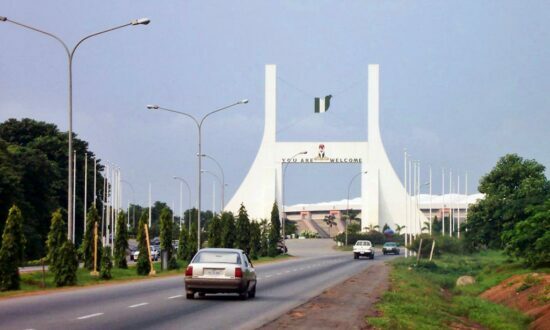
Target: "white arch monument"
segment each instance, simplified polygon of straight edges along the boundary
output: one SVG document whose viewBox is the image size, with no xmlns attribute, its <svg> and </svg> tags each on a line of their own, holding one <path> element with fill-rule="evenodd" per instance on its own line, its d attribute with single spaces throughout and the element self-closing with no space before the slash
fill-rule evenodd
<svg viewBox="0 0 550 330">
<path fill-rule="evenodd" d="M 285 162 L 337 164 L 342 163 L 360 163 L 362 172 L 368 172 L 361 176 L 362 211 L 361 228 L 366 228 L 369 224 L 382 226 L 387 223 L 390 227 L 395 228 L 395 224 L 405 225 L 406 209 L 406 199 L 411 197 L 405 194 L 405 189 L 389 161 L 382 142 L 379 125 L 379 65 L 371 64 L 368 68 L 368 141 L 344 142 L 277 142 L 276 137 L 276 65 L 265 65 L 265 124 L 262 142 L 253 164 L 244 180 L 225 208 L 225 210 L 237 213 L 241 203 L 245 205 L 251 219 L 269 219 L 272 207 L 275 199 L 281 207 L 283 181 L 282 176 L 282 166 Z M 410 217 L 424 222 L 428 219 L 417 208 Z M 306 150 L 307 155 L 299 155 L 291 159 L 293 155 Z"/>
</svg>

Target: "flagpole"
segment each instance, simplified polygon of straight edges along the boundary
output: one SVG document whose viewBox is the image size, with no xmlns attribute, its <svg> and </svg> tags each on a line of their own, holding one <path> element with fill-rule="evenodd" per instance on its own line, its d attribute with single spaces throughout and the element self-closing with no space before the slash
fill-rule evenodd
<svg viewBox="0 0 550 330">
<path fill-rule="evenodd" d="M 405 220 L 405 227 L 407 227 L 408 220 L 409 216 L 408 207 L 409 203 L 407 193 L 407 149 L 405 149 L 404 154 L 404 160 L 403 164 L 405 165 L 403 169 L 403 175 L 405 186 L 405 206 L 403 210 L 405 211 L 405 216 L 403 217 Z M 405 248 L 405 258 L 409 258 L 409 250 Z M 407 238 L 407 235 L 405 231 L 405 246 L 407 246 L 409 242 Z"/>
<path fill-rule="evenodd" d="M 441 232 L 443 237 L 445 234 L 445 188 L 445 168 L 442 167 L 442 186 L 441 195 L 442 199 L 441 212 L 441 218 L 442 230 Z"/>
<path fill-rule="evenodd" d="M 430 164 L 429 169 L 429 192 L 430 196 L 429 201 L 430 205 L 429 206 L 429 214 L 430 218 L 429 219 L 429 225 L 430 237 L 432 234 L 432 168 Z"/>
<path fill-rule="evenodd" d="M 450 212 L 449 221 L 449 237 L 452 237 L 453 223 L 453 209 L 452 186 L 452 169 L 449 169 L 449 208 Z"/>
<path fill-rule="evenodd" d="M 460 194 L 460 175 L 457 175 L 457 193 L 459 197 L 458 199 L 457 208 L 457 222 L 458 230 L 457 237 L 460 238 L 460 199 L 461 201 Z"/>
</svg>

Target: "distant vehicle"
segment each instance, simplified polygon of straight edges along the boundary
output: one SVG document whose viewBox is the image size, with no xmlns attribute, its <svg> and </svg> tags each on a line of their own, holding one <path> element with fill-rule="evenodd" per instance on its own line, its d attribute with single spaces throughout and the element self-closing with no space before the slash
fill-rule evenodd
<svg viewBox="0 0 550 330">
<path fill-rule="evenodd" d="M 158 261 L 160 258 L 160 248 L 152 245 L 150 248 L 151 252 L 151 259 L 154 261 Z M 130 260 L 137 261 L 139 257 L 140 251 L 139 253 L 139 249 L 136 248 L 135 250 L 131 251 L 130 256 Z"/>
<path fill-rule="evenodd" d="M 364 256 L 369 257 L 369 259 L 374 259 L 374 249 L 371 242 L 367 240 L 358 240 L 353 247 L 354 259 L 359 259 L 359 257 Z"/>
<path fill-rule="evenodd" d="M 399 255 L 400 251 L 399 247 L 398 247 L 397 243 L 393 242 L 385 242 L 382 249 L 384 255 L 392 253 L 392 254 L 396 254 Z"/>
<path fill-rule="evenodd" d="M 194 299 L 196 292 L 202 297 L 207 293 L 237 293 L 243 300 L 249 298 L 254 298 L 256 291 L 256 274 L 252 264 L 246 254 L 241 250 L 237 249 L 215 248 L 206 248 L 198 251 L 185 271 L 185 281 L 186 299 Z"/>
<path fill-rule="evenodd" d="M 136 247 L 134 247 L 130 249 L 130 260 L 133 261 L 137 261 L 137 259 L 139 255 L 139 249 Z"/>
<path fill-rule="evenodd" d="M 277 245 L 277 248 L 281 254 L 287 253 L 288 252 L 288 248 L 286 246 L 283 241 L 279 241 Z"/>
<path fill-rule="evenodd" d="M 160 238 L 158 237 L 153 237 L 155 238 L 151 239 L 150 243 L 152 246 L 155 245 L 160 245 Z"/>
</svg>

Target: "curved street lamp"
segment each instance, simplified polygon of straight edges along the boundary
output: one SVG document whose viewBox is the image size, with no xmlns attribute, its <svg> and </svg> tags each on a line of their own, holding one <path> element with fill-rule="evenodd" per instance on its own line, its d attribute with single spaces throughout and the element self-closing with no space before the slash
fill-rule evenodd
<svg viewBox="0 0 550 330">
<path fill-rule="evenodd" d="M 191 190 L 189 185 L 187 181 L 181 177 L 177 176 L 172 177 L 176 180 L 180 181 L 180 210 L 181 214 L 180 223 L 180 229 L 182 226 L 182 220 L 183 222 L 184 214 L 182 204 L 182 187 L 184 183 L 188 190 L 189 200 L 189 209 L 193 208 L 192 207 L 191 200 Z M 190 228 L 188 230 L 190 233 L 191 229 L 191 219 L 189 219 L 188 227 Z"/>
<path fill-rule="evenodd" d="M 222 192 L 223 190 L 223 182 L 220 178 L 219 176 L 212 172 L 207 170 L 201 170 L 202 173 L 206 173 L 209 174 L 215 178 L 218 182 L 222 188 Z M 221 206 L 222 210 L 220 212 L 220 213 L 223 212 L 223 201 Z M 214 209 L 213 212 L 215 211 Z"/>
<path fill-rule="evenodd" d="M 86 36 L 76 43 L 76 44 L 71 50 L 61 38 L 53 34 L 28 25 L 11 20 L 4 16 L 0 16 L 0 22 L 8 22 L 19 26 L 48 36 L 58 41 L 63 47 L 66 52 L 68 59 L 68 73 L 69 77 L 68 86 L 68 95 L 69 93 L 68 104 L 69 132 L 68 133 L 68 207 L 67 211 L 69 219 L 68 220 L 68 239 L 74 242 L 73 226 L 74 228 L 74 216 L 72 216 L 74 207 L 72 198 L 73 194 L 73 162 L 72 157 L 73 153 L 72 138 L 72 117 L 73 103 L 72 82 L 73 78 L 72 72 L 73 60 L 75 52 L 80 45 L 86 40 L 92 37 L 129 26 L 140 25 L 147 25 L 151 21 L 147 18 L 135 19 L 128 23 L 111 28 Z"/>
<path fill-rule="evenodd" d="M 220 212 L 223 212 L 223 210 L 225 206 L 225 197 L 224 199 L 225 194 L 224 194 L 226 183 L 225 185 L 225 180 L 224 173 L 223 169 L 219 162 L 214 158 L 206 154 L 202 154 L 202 157 L 205 157 L 212 160 L 218 167 L 221 173 L 222 189 L 221 195 L 221 199 L 222 207 Z"/>
<path fill-rule="evenodd" d="M 285 202 L 284 200 L 285 194 L 284 195 L 285 190 L 285 187 L 284 180 L 287 167 L 290 162 L 286 162 L 284 165 L 283 169 L 282 180 L 282 191 L 281 189 L 282 195 L 282 209 L 284 216 L 280 218 L 282 218 L 282 229 L 283 245 L 286 247 L 285 223 L 286 221 Z M 290 160 L 299 155 L 303 155 L 307 154 L 307 151 L 302 151 L 297 153 L 291 157 L 290 156 Z"/>
<path fill-rule="evenodd" d="M 198 244 L 197 252 L 201 247 L 201 242 L 200 235 L 201 227 L 200 223 L 201 215 L 201 195 L 202 185 L 201 181 L 202 157 L 199 156 L 202 154 L 202 126 L 206 118 L 213 114 L 240 104 L 246 104 L 250 101 L 248 99 L 244 99 L 229 105 L 220 108 L 210 112 L 205 115 L 199 120 L 194 116 L 190 114 L 166 108 L 160 106 L 155 104 L 151 105 L 146 105 L 147 109 L 154 110 L 161 110 L 170 112 L 174 113 L 188 117 L 193 120 L 197 127 L 198 131 L 198 154 L 197 152 L 198 160 L 198 195 L 197 232 L 197 246 Z"/>
</svg>

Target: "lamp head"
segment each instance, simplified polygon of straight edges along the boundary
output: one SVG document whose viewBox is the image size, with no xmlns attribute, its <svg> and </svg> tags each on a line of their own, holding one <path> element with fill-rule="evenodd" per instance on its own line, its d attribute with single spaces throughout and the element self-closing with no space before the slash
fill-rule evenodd
<svg viewBox="0 0 550 330">
<path fill-rule="evenodd" d="M 307 151 L 303 151 L 299 153 L 302 154 L 304 155 L 308 153 Z"/>
<path fill-rule="evenodd" d="M 1 16 L 0 17 L 0 21 L 2 21 L 2 22 L 7 20 L 7 17 Z"/>
<path fill-rule="evenodd" d="M 147 107 L 146 105 L 147 109 L 153 110 L 154 109 L 159 109 L 159 106 L 157 105 L 147 105 Z"/>
<path fill-rule="evenodd" d="M 148 18 L 139 18 L 141 19 L 136 19 L 131 21 L 131 24 L 134 25 L 146 25 L 150 23 L 150 19 Z"/>
<path fill-rule="evenodd" d="M 238 102 L 240 104 L 246 104 L 250 101 L 248 99 L 244 99 Z"/>
</svg>

